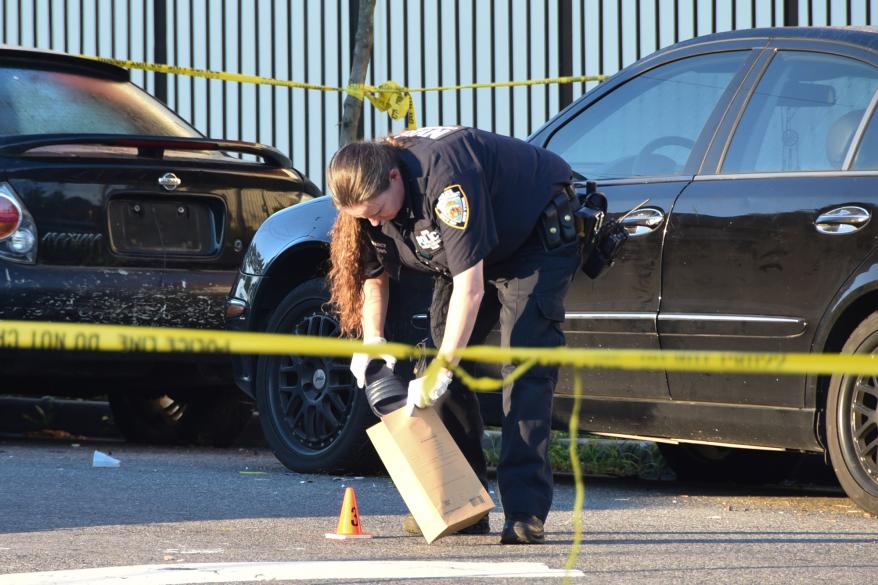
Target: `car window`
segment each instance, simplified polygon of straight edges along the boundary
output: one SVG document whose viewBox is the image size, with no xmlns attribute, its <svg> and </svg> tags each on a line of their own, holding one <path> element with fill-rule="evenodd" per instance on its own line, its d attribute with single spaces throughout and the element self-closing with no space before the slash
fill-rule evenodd
<svg viewBox="0 0 878 585">
<path fill-rule="evenodd" d="M 79 156 L 84 157 L 117 158 L 129 158 L 138 156 L 138 147 L 122 147 L 97 144 L 73 144 L 58 144 L 33 148 L 27 151 L 24 156 L 37 157 L 42 158 L 56 156 L 67 158 Z M 195 151 L 166 149 L 163 153 L 163 160 L 210 159 L 224 162 L 249 163 L 249 160 L 242 160 L 221 151 L 207 151 L 201 150 Z"/>
<path fill-rule="evenodd" d="M 641 176 L 673 175 L 681 172 L 704 125 L 726 88 L 749 55 L 749 50 L 697 56 L 679 60 L 653 69 L 640 75 L 616 89 L 582 112 L 564 126 L 551 139 L 546 147 L 564 157 L 578 174 L 595 179 Z"/>
<path fill-rule="evenodd" d="M 0 136 L 58 133 L 125 134 L 196 137 L 201 135 L 158 101 L 129 82 L 108 80 L 75 73 L 19 68 L 0 68 Z"/>
<path fill-rule="evenodd" d="M 841 169 L 853 137 L 873 94 L 878 88 L 878 69 L 859 61 L 835 55 L 789 51 L 776 55 L 751 98 L 737 128 L 722 166 L 722 173 L 808 171 Z"/>
<path fill-rule="evenodd" d="M 851 166 L 852 169 L 861 170 L 878 170 L 878 124 L 873 113 L 873 115 L 864 133 Z"/>
</svg>

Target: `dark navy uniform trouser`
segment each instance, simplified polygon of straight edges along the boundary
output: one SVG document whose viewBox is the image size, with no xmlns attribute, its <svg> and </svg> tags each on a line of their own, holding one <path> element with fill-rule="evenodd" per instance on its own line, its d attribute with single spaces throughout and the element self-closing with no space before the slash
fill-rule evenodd
<svg viewBox="0 0 878 585">
<path fill-rule="evenodd" d="M 499 320 L 502 347 L 554 347 L 564 345 L 565 339 L 561 327 L 564 320 L 564 297 L 580 262 L 578 244 L 570 245 L 547 252 L 536 237 L 532 237 L 507 262 L 486 269 L 485 295 L 468 345 L 481 345 Z M 505 515 L 533 515 L 545 521 L 552 503 L 553 489 L 552 472 L 548 457 L 548 448 L 553 396 L 558 377 L 558 367 L 535 366 L 511 385 L 503 388 L 503 414 L 501 452 L 497 470 L 499 491 Z M 476 395 L 455 378 L 439 408 L 442 419 L 483 484 L 487 486 L 486 462 L 482 448 L 483 424 Z M 437 276 L 430 310 L 432 339 L 437 348 L 441 345 L 452 287 L 451 279 Z M 463 361 L 462 366 L 472 373 L 478 370 L 477 365 Z M 502 368 L 504 377 L 514 371 L 514 365 L 508 364 Z"/>
</svg>

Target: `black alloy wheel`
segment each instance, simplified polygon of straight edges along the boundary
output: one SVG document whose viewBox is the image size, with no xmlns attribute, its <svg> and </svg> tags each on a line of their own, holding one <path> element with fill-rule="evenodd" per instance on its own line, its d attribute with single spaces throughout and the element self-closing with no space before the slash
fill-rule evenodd
<svg viewBox="0 0 878 585">
<path fill-rule="evenodd" d="M 367 425 L 375 422 L 362 391 L 357 387 L 349 368 L 350 358 L 291 356 L 261 356 L 257 365 L 256 396 L 260 420 L 266 440 L 277 457 L 286 467 L 298 472 L 363 469 L 373 464 L 375 455 L 364 431 Z M 340 330 L 336 318 L 324 310 L 328 297 L 323 280 L 315 279 L 302 284 L 290 292 L 273 313 L 267 328 L 267 332 L 326 337 L 340 337 Z"/>
<path fill-rule="evenodd" d="M 826 415 L 827 439 L 830 457 L 836 476 L 847 495 L 860 507 L 873 514 L 878 514 L 878 375 L 848 375 L 836 374 L 830 378 Z M 873 313 L 857 327 L 849 337 L 842 350 L 846 354 L 878 354 L 878 313 Z"/>
<path fill-rule="evenodd" d="M 351 383 L 349 360 L 328 357 L 282 356 L 273 375 L 276 392 L 272 392 L 269 398 L 272 402 L 272 412 L 282 413 L 290 436 L 297 444 L 311 451 L 321 450 L 331 444 L 343 428 L 355 397 L 355 390 Z M 339 326 L 335 319 L 323 313 L 313 313 L 302 318 L 293 328 L 292 334 L 327 337 L 339 337 Z"/>
</svg>

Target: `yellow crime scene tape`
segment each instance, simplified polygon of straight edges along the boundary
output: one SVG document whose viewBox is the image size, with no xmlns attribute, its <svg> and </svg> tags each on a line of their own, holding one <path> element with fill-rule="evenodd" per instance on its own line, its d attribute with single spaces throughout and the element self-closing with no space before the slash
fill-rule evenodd
<svg viewBox="0 0 878 585">
<path fill-rule="evenodd" d="M 387 81 L 377 86 L 362 84 L 350 84 L 345 87 L 341 87 L 283 80 L 260 76 L 200 69 L 84 55 L 78 56 L 114 65 L 128 69 L 134 69 L 166 74 L 173 74 L 232 82 L 258 84 L 317 91 L 346 93 L 362 100 L 367 100 L 378 110 L 386 113 L 394 120 L 406 118 L 408 130 L 418 127 L 412 93 L 429 92 L 456 91 L 468 89 L 503 88 L 558 84 L 580 83 L 606 80 L 608 76 L 567 76 L 532 80 L 463 84 L 420 88 L 403 86 L 393 81 Z"/>
<path fill-rule="evenodd" d="M 102 352 L 257 354 L 348 357 L 357 351 L 373 355 L 390 354 L 400 359 L 414 359 L 425 353 L 435 355 L 435 351 L 398 343 L 365 345 L 356 340 L 278 334 L 92 324 L 0 321 L 0 349 Z M 475 391 L 497 390 L 521 375 L 535 364 L 596 368 L 635 370 L 667 370 L 697 372 L 786 374 L 798 373 L 878 375 L 878 359 L 871 355 L 724 352 L 556 348 L 550 349 L 475 346 L 460 349 L 459 354 L 463 359 L 495 363 L 518 363 L 516 370 L 507 379 L 474 378 L 458 366 L 452 367 L 462 382 Z M 584 504 L 584 486 L 579 459 L 576 449 L 582 387 L 581 372 L 576 372 L 574 379 L 574 401 L 569 428 L 570 440 L 569 453 L 575 484 L 573 544 L 565 568 L 573 570 L 581 546 L 582 524 L 581 512 Z M 433 377 L 442 363 L 434 359 L 426 375 Z"/>
<path fill-rule="evenodd" d="M 278 334 L 94 324 L 0 321 L 0 349 L 102 352 L 256 354 L 349 357 L 356 352 L 372 355 L 390 354 L 400 359 L 415 359 L 424 354 L 435 355 L 435 351 L 398 343 L 366 345 L 357 340 Z M 464 383 L 475 391 L 497 390 L 536 364 L 595 369 L 664 370 L 695 372 L 788 374 L 796 373 L 878 375 L 878 360 L 873 355 L 637 350 L 558 348 L 509 348 L 474 346 L 461 349 L 457 354 L 463 359 L 501 364 L 518 363 L 516 370 L 504 380 L 472 377 L 458 366 L 452 367 Z M 581 513 L 584 503 L 584 486 L 576 446 L 582 385 L 580 371 L 574 377 L 574 403 L 570 421 L 570 457 L 575 483 L 574 518 L 574 538 L 566 569 L 573 570 L 581 545 L 582 524 Z M 426 376 L 435 376 L 443 362 L 434 359 Z"/>
<path fill-rule="evenodd" d="M 400 359 L 414 359 L 423 355 L 435 355 L 435 351 L 401 343 L 363 345 L 360 340 L 268 333 L 115 325 L 0 320 L 0 349 L 106 352 L 249 354 L 349 357 L 358 352 L 376 356 L 388 354 Z M 499 364 L 516 363 L 520 365 L 507 381 L 519 376 L 532 365 L 552 365 L 591 369 L 662 370 L 688 372 L 786 374 L 825 374 L 878 375 L 878 356 L 870 355 L 661 350 L 625 350 L 605 349 L 472 346 L 459 349 L 456 355 L 466 360 Z M 463 378 L 474 391 L 498 390 L 504 382 L 487 378 L 475 378 L 467 375 Z"/>
</svg>

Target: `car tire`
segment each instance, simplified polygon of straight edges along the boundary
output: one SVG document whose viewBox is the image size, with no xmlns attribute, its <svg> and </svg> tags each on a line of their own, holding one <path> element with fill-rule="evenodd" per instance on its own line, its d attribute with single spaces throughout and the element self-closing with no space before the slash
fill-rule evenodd
<svg viewBox="0 0 878 585">
<path fill-rule="evenodd" d="M 873 514 L 878 514 L 878 376 L 835 374 L 830 377 L 826 408 L 826 423 L 827 441 L 830 458 L 837 479 L 848 496 L 861 508 Z M 843 354 L 878 354 L 878 311 L 860 323 L 848 338 L 842 349 Z"/>
<path fill-rule="evenodd" d="M 232 445 L 253 415 L 252 403 L 235 387 L 217 387 L 195 391 L 173 392 L 159 394 L 130 391 L 117 391 L 110 394 L 108 398 L 114 421 L 119 431 L 128 441 L 155 444 L 193 444 L 220 447 Z"/>
<path fill-rule="evenodd" d="M 356 385 L 349 368 L 350 358 L 308 357 L 289 355 L 263 355 L 258 358 L 254 388 L 260 421 L 266 441 L 278 459 L 289 469 L 303 473 L 373 469 L 376 463 L 376 456 L 365 434 L 365 428 L 376 421 L 361 390 Z M 340 333 L 337 319 L 325 307 L 329 296 L 323 279 L 312 279 L 294 288 L 275 309 L 268 322 L 265 332 L 274 333 L 338 337 Z"/>
<path fill-rule="evenodd" d="M 787 478 L 798 459 L 798 454 L 763 451 L 719 446 L 681 443 L 677 444 L 658 443 L 659 450 L 670 468 L 676 473 L 678 479 L 688 481 L 747 483 L 773 483 Z"/>
</svg>

